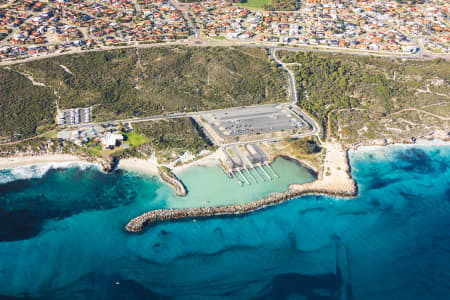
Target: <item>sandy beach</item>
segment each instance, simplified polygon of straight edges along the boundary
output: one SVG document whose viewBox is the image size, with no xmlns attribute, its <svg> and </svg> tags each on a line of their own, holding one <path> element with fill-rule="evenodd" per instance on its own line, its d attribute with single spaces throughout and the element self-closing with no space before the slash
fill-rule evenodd
<svg viewBox="0 0 450 300">
<path fill-rule="evenodd" d="M 51 163 L 74 162 L 84 162 L 76 156 L 67 154 L 45 154 L 47 155 L 29 156 L 18 156 L 12 157 L 0 158 L 0 169 L 9 169 L 23 166 L 39 164 L 46 163 Z"/>
<path fill-rule="evenodd" d="M 324 146 L 327 150 L 322 169 L 318 179 L 312 182 L 303 184 L 294 184 L 289 187 L 289 192 L 301 193 L 303 191 L 310 190 L 325 191 L 331 194 L 339 193 L 356 194 L 356 184 L 350 173 L 350 168 L 347 156 L 347 152 L 343 149 L 342 145 L 338 143 L 325 143 Z"/>
<path fill-rule="evenodd" d="M 291 199 L 310 194 L 318 194 L 331 195 L 337 197 L 348 198 L 357 196 L 357 186 L 355 182 L 351 177 L 347 154 L 342 145 L 338 143 L 327 143 L 323 145 L 327 150 L 325 160 L 320 174 L 318 179 L 312 182 L 303 184 L 291 184 L 286 192 L 271 194 L 263 199 L 243 204 L 209 207 L 178 209 L 163 209 L 153 210 L 143 214 L 133 219 L 127 224 L 126 229 L 131 232 L 138 232 L 144 229 L 148 225 L 158 222 L 190 218 L 210 217 L 220 215 L 240 215 L 245 214 L 290 200 Z"/>
<path fill-rule="evenodd" d="M 190 168 L 196 166 L 214 166 L 218 165 L 219 158 L 220 156 L 218 151 L 214 152 L 212 152 L 212 153 L 197 160 L 192 161 L 179 166 L 174 166 L 172 169 L 173 172 L 178 175 Z"/>
<path fill-rule="evenodd" d="M 158 165 L 157 160 L 154 156 L 150 158 L 145 160 L 144 159 L 130 158 L 120 160 L 118 168 L 126 170 L 140 173 L 153 176 L 158 176 Z M 201 158 L 196 160 L 191 161 L 179 166 L 173 166 L 173 164 L 169 164 L 168 167 L 177 175 L 183 172 L 192 167 L 197 166 L 213 166 L 217 165 L 218 161 L 218 152 L 212 152 L 212 153 Z"/>
<path fill-rule="evenodd" d="M 158 171 L 157 167 L 158 165 L 155 157 L 153 157 L 146 160 L 142 159 L 133 158 L 121 159 L 119 162 L 118 168 L 125 170 L 141 173 L 146 175 L 157 176 L 158 176 Z"/>
</svg>

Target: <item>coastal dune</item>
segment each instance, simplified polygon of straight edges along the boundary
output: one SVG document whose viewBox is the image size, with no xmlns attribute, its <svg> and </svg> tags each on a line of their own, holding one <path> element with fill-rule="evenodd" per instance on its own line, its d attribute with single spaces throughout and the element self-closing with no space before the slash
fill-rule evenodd
<svg viewBox="0 0 450 300">
<path fill-rule="evenodd" d="M 318 179 L 312 182 L 303 184 L 291 184 L 285 193 L 274 193 L 260 200 L 242 204 L 223 206 L 180 209 L 160 209 L 147 212 L 131 220 L 126 226 L 126 230 L 130 232 L 140 232 L 147 226 L 159 222 L 183 219 L 209 217 L 223 215 L 238 215 L 247 214 L 266 207 L 278 204 L 303 195 L 314 194 L 319 194 L 343 197 L 353 197 L 357 195 L 357 187 L 355 182 L 350 175 L 347 153 L 340 144 L 329 143 L 324 145 L 327 149 L 326 155 L 323 167 Z"/>
<path fill-rule="evenodd" d="M 327 143 L 323 145 L 327 150 L 324 163 L 318 179 L 312 182 L 303 184 L 294 184 L 289 186 L 289 191 L 294 192 L 302 192 L 306 190 L 315 190 L 326 191 L 325 194 L 342 194 L 340 193 L 356 195 L 357 191 L 356 184 L 351 176 L 347 150 L 343 149 L 342 145 L 337 143 Z"/>
</svg>

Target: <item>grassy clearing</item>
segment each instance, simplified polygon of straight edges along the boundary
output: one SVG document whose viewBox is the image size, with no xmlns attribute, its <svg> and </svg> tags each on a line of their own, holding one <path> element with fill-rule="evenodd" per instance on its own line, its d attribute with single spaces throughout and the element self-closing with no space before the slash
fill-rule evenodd
<svg viewBox="0 0 450 300">
<path fill-rule="evenodd" d="M 161 171 L 165 173 L 165 175 L 169 177 L 173 177 L 173 175 L 171 171 L 168 167 L 164 166 L 160 166 Z"/>
<path fill-rule="evenodd" d="M 133 147 L 149 143 L 150 141 L 148 138 L 142 135 L 141 135 L 134 131 L 126 133 L 122 134 L 126 137 L 125 143 L 126 142 L 131 146 L 129 147 Z"/>
<path fill-rule="evenodd" d="M 58 131 L 54 130 L 48 132 L 43 136 L 51 139 L 56 139 L 57 137 Z"/>
<path fill-rule="evenodd" d="M 245 2 L 241 3 L 237 3 L 237 5 L 245 8 L 254 9 L 263 9 L 264 5 L 266 5 L 270 4 L 271 1 L 269 0 L 245 0 Z"/>
<path fill-rule="evenodd" d="M 84 147 L 80 148 L 89 155 L 91 156 L 102 157 L 107 157 L 107 154 L 102 149 L 101 145 L 96 145 L 98 146 L 92 146 Z M 99 146 L 101 147 L 98 147 Z"/>
<path fill-rule="evenodd" d="M 245 8 L 257 10 L 280 11 L 294 11 L 298 9 L 299 9 L 299 1 L 297 0 L 244 0 L 244 2 L 242 3 L 236 3 L 237 5 Z"/>
</svg>

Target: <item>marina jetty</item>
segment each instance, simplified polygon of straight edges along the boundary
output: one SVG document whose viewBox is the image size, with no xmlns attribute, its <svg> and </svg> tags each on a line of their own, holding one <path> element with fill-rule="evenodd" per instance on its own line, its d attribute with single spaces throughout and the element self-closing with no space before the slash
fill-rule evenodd
<svg viewBox="0 0 450 300">
<path fill-rule="evenodd" d="M 147 212 L 131 220 L 126 226 L 126 230 L 130 232 L 141 232 L 146 226 L 160 222 L 187 219 L 229 215 L 243 215 L 305 195 L 326 195 L 345 198 L 355 197 L 358 191 L 356 183 L 351 177 L 347 151 L 343 150 L 341 144 L 326 144 L 327 152 L 323 166 L 318 179 L 312 182 L 303 184 L 291 184 L 285 193 L 274 193 L 260 200 L 242 204 L 223 206 L 180 209 L 160 209 Z"/>
<path fill-rule="evenodd" d="M 179 180 L 177 176 L 168 168 L 164 166 L 160 166 L 162 167 L 158 167 L 158 172 L 162 180 L 169 184 L 174 190 L 177 196 L 183 196 L 183 197 L 187 195 L 187 191 L 184 185 L 181 180 Z"/>
</svg>

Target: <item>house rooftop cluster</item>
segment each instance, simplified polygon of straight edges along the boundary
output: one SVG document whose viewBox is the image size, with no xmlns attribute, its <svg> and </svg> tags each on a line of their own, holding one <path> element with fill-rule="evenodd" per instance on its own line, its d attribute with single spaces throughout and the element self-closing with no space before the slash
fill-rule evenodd
<svg viewBox="0 0 450 300">
<path fill-rule="evenodd" d="M 396 52 L 412 52 L 417 51 L 419 47 L 424 47 L 428 50 L 448 53 L 450 37 L 450 31 L 448 13 L 448 2 L 441 0 L 430 0 L 420 4 L 411 5 L 407 3 L 403 4 L 393 1 L 370 0 L 366 1 L 348 1 L 308 0 L 304 1 L 300 10 L 295 12 L 283 12 L 255 11 L 240 7 L 232 2 L 218 1 L 214 0 L 191 4 L 191 9 L 197 21 L 201 26 L 203 34 L 210 37 L 220 36 L 230 40 L 242 40 L 256 42 L 271 42 L 298 45 L 321 45 L 331 47 L 352 48 L 364 50 Z"/>
<path fill-rule="evenodd" d="M 3 5 L 0 4 L 0 59 L 14 58 L 24 56 L 47 54 L 81 48 L 82 50 L 100 47 L 147 42 L 172 41 L 181 38 L 185 38 L 189 32 L 182 13 L 166 0 L 138 0 L 134 2 L 127 0 L 83 1 L 79 0 L 50 0 L 46 3 L 32 0 L 12 0 Z M 36 45 L 43 46 L 36 49 Z"/>
<path fill-rule="evenodd" d="M 200 38 L 205 37 L 248 43 L 280 44 L 298 46 L 323 47 L 392 53 L 412 53 L 426 51 L 430 53 L 445 54 L 449 52 L 450 38 L 449 3 L 445 0 L 422 0 L 412 4 L 407 1 L 363 0 L 359 1 L 341 0 L 303 0 L 298 11 L 275 12 L 256 10 L 240 7 L 237 1 L 211 0 L 186 3 L 180 8 L 168 0 L 50 0 L 46 1 L 30 0 L 7 0 L 0 3 L 0 60 L 4 60 L 72 51 L 161 42 L 172 42 L 180 39 L 184 39 L 197 30 L 190 28 L 185 16 L 192 16 L 195 26 L 200 28 L 201 33 Z"/>
</svg>

